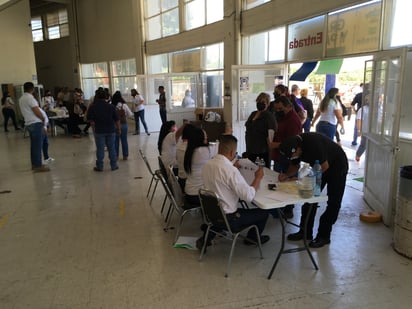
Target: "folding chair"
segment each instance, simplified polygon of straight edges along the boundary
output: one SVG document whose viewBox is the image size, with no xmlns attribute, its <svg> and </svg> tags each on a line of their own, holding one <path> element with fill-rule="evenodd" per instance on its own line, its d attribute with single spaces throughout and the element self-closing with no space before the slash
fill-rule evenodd
<svg viewBox="0 0 412 309">
<path fill-rule="evenodd" d="M 154 186 L 152 194 L 150 200 L 150 204 L 151 204 L 157 187 L 159 180 L 159 179 L 156 175 L 156 174 L 152 169 L 149 162 L 148 161 L 142 150 L 143 149 L 139 149 L 139 152 L 142 158 L 145 163 L 148 170 L 152 177 L 148 188 L 147 195 L 146 197 L 148 198 L 150 194 L 150 191 L 152 187 L 153 182 L 154 184 Z"/>
<path fill-rule="evenodd" d="M 168 229 L 170 224 L 171 218 L 175 210 L 180 216 L 179 224 L 177 228 L 174 243 L 176 243 L 180 233 L 181 226 L 182 226 L 185 215 L 189 213 L 196 213 L 201 211 L 201 207 L 197 205 L 190 205 L 185 202 L 184 195 L 181 189 L 180 185 L 177 180 L 177 177 L 175 176 L 172 168 L 170 168 L 169 175 L 167 182 L 169 186 L 170 192 L 173 196 L 172 209 L 168 219 L 166 229 Z"/>
<path fill-rule="evenodd" d="M 256 231 L 257 241 L 261 259 L 263 259 L 259 231 L 256 225 L 252 225 L 245 227 L 240 230 L 233 230 L 229 224 L 225 213 L 221 205 L 221 201 L 214 192 L 204 189 L 199 189 L 199 196 L 204 217 L 205 223 L 207 224 L 207 228 L 203 245 L 199 258 L 199 262 L 204 255 L 207 244 L 209 233 L 213 233 L 227 239 L 232 241 L 231 249 L 227 265 L 227 269 L 224 277 L 228 277 L 230 271 L 231 263 L 236 243 L 238 237 L 254 242 L 254 241 L 240 234 L 246 232 L 253 228 Z"/>
</svg>

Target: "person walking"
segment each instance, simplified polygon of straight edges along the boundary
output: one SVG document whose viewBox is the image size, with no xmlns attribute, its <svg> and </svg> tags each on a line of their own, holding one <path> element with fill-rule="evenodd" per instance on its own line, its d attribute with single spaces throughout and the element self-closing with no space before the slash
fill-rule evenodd
<svg viewBox="0 0 412 309">
<path fill-rule="evenodd" d="M 9 94 L 7 91 L 5 91 L 1 100 L 2 108 L 2 112 L 4 119 L 4 131 L 9 133 L 8 128 L 8 122 L 10 118 L 11 118 L 16 131 L 20 130 L 20 129 L 17 124 L 15 111 L 14 110 L 14 103 Z"/>
<path fill-rule="evenodd" d="M 27 82 L 23 84 L 24 93 L 19 100 L 19 104 L 21 112 L 24 118 L 25 126 L 29 132 L 30 138 L 30 145 L 31 163 L 33 172 L 48 172 L 50 169 L 46 166 L 42 164 L 42 153 L 43 131 L 45 120 L 40 110 L 39 104 L 33 95 L 34 91 L 34 84 L 31 82 Z"/>
<path fill-rule="evenodd" d="M 135 89 L 131 89 L 131 95 L 133 98 L 134 110 L 135 130 L 134 135 L 139 135 L 140 133 L 140 125 L 139 118 L 142 123 L 144 127 L 145 131 L 147 135 L 150 135 L 147 125 L 145 121 L 145 114 L 144 99 L 142 95 Z"/>
<path fill-rule="evenodd" d="M 159 94 L 159 98 L 155 101 L 158 103 L 159 107 L 159 111 L 162 122 L 162 124 L 166 122 L 167 121 L 166 102 L 166 98 L 165 93 L 164 86 L 159 86 L 158 88 Z"/>
<path fill-rule="evenodd" d="M 93 170 L 99 172 L 103 171 L 104 161 L 103 163 L 105 146 L 107 147 L 109 155 L 111 170 L 113 171 L 118 169 L 117 158 L 115 148 L 115 137 L 116 131 L 120 136 L 121 130 L 119 116 L 115 107 L 107 102 L 107 93 L 103 90 L 97 90 L 95 96 L 95 100 L 93 104 L 89 109 L 87 114 L 87 118 L 91 123 L 94 133 L 96 148 L 96 165 Z"/>
</svg>

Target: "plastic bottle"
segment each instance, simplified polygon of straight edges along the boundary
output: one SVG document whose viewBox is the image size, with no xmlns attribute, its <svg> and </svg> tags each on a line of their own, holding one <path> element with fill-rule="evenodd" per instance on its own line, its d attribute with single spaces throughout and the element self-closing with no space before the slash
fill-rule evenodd
<svg viewBox="0 0 412 309">
<path fill-rule="evenodd" d="M 321 192 L 322 175 L 322 171 L 321 166 L 319 162 L 319 160 L 315 160 L 315 162 L 312 169 L 315 179 L 314 192 L 314 196 L 320 196 Z"/>
<path fill-rule="evenodd" d="M 257 158 L 256 156 L 255 163 L 258 167 L 260 164 L 260 158 L 258 157 Z"/>
<path fill-rule="evenodd" d="M 256 156 L 255 164 L 260 167 L 264 167 L 265 166 L 265 162 L 263 158 L 257 157 Z"/>
<path fill-rule="evenodd" d="M 298 172 L 298 187 L 299 195 L 303 198 L 309 198 L 313 196 L 314 186 L 314 176 L 312 170 L 312 169 L 308 163 L 303 163 L 302 161 L 300 168 Z"/>
</svg>

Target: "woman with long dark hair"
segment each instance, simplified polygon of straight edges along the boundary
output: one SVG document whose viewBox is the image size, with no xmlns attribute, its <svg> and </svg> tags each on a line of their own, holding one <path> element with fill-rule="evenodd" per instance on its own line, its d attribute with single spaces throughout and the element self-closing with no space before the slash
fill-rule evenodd
<svg viewBox="0 0 412 309">
<path fill-rule="evenodd" d="M 9 132 L 8 129 L 8 122 L 11 117 L 13 124 L 15 128 L 15 130 L 20 130 L 20 129 L 17 124 L 16 117 L 16 115 L 13 107 L 14 103 L 9 94 L 7 91 L 5 91 L 1 100 L 2 108 L 2 112 L 4 119 L 4 128 L 5 132 Z"/>
<path fill-rule="evenodd" d="M 188 139 L 184 160 L 184 167 L 187 177 L 185 187 L 185 200 L 187 205 L 192 205 L 196 207 L 200 205 L 198 194 L 199 189 L 203 186 L 202 174 L 201 172 L 203 167 L 211 158 L 217 154 L 217 145 L 209 145 L 205 131 L 199 128 L 191 129 Z"/>
<path fill-rule="evenodd" d="M 115 105 L 117 113 L 119 114 L 121 131 L 120 134 L 116 134 L 115 141 L 115 150 L 118 159 L 120 154 L 119 147 L 121 142 L 122 148 L 122 152 L 123 160 L 127 160 L 129 155 L 127 135 L 128 133 L 128 127 L 127 118 L 132 117 L 133 114 L 126 103 L 120 92 L 121 91 L 116 91 L 112 97 L 112 104 Z"/>
<path fill-rule="evenodd" d="M 312 127 L 316 122 L 319 117 L 319 121 L 316 127 L 316 132 L 317 132 L 326 136 L 332 140 L 334 139 L 337 124 L 339 124 L 341 128 L 340 130 L 341 134 L 345 133 L 341 107 L 338 103 L 336 96 L 339 90 L 338 88 L 331 88 L 322 100 L 316 112 L 316 114 L 312 121 Z"/>
</svg>

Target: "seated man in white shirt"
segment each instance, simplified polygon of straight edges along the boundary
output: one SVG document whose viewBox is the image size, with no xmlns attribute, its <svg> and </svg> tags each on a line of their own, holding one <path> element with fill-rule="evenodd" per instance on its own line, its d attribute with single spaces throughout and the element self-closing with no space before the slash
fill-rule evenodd
<svg viewBox="0 0 412 309">
<path fill-rule="evenodd" d="M 261 244 L 266 243 L 270 238 L 266 235 L 261 235 L 265 227 L 268 216 L 268 212 L 261 209 L 246 209 L 238 208 L 239 198 L 249 202 L 253 200 L 262 178 L 264 176 L 262 167 L 256 170 L 253 182 L 249 185 L 232 162 L 236 155 L 237 145 L 237 138 L 231 135 L 222 135 L 219 139 L 219 145 L 218 154 L 206 163 L 202 170 L 202 175 L 205 188 L 215 192 L 222 200 L 223 208 L 229 223 L 232 228 L 236 229 L 255 224 L 258 228 L 261 238 Z M 250 230 L 247 237 L 252 240 L 256 240 L 256 234 L 254 230 Z M 196 242 L 197 248 L 202 248 L 204 240 L 204 236 Z M 211 245 L 211 239 L 215 236 L 212 232 L 207 241 L 207 245 Z M 245 240 L 246 245 L 255 243 Z"/>
</svg>

